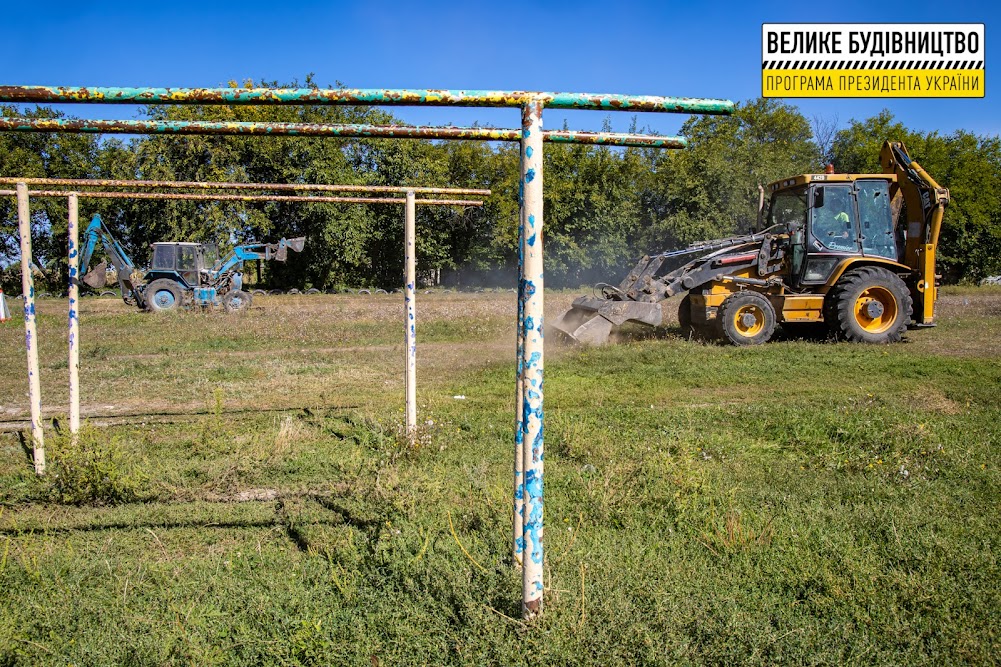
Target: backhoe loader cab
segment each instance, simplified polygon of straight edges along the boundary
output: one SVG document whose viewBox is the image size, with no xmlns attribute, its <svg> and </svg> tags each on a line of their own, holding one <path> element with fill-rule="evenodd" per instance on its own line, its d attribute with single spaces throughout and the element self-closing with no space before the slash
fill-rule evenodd
<svg viewBox="0 0 1001 667">
<path fill-rule="evenodd" d="M 788 264 L 788 282 L 792 286 L 825 284 L 833 271 L 848 257 L 871 257 L 897 262 L 903 254 L 903 244 L 898 242 L 890 201 L 890 187 L 894 179 L 885 175 L 824 175 L 803 176 L 771 184 L 772 195 L 766 220 L 768 228 L 787 229 L 790 256 Z"/>
<path fill-rule="evenodd" d="M 683 249 L 645 257 L 618 287 L 603 284 L 600 296 L 579 298 L 555 323 L 555 328 L 580 343 L 604 343 L 613 326 L 632 321 L 655 325 L 662 323 L 661 300 L 687 291 L 677 313 L 683 332 L 705 338 L 718 338 L 736 345 L 760 344 L 771 338 L 777 325 L 805 335 L 827 335 L 858 342 L 884 343 L 898 341 L 909 324 L 932 326 L 936 295 L 935 252 L 949 191 L 941 187 L 908 155 L 902 143 L 886 142 L 881 153 L 882 174 L 805 174 L 770 184 L 758 218 L 764 228 L 751 234 L 695 244 Z"/>
</svg>

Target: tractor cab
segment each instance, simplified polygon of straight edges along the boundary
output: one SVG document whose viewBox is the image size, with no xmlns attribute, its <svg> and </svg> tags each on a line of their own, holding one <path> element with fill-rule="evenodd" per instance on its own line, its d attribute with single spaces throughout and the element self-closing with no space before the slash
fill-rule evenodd
<svg viewBox="0 0 1001 667">
<path fill-rule="evenodd" d="M 890 192 L 897 177 L 887 174 L 810 174 L 772 183 L 766 226 L 778 225 L 789 232 L 789 280 L 792 286 L 824 285 L 845 259 L 856 257 L 879 258 L 897 262 L 903 254 L 903 239 L 897 234 Z"/>
<path fill-rule="evenodd" d="M 217 246 L 193 243 L 170 242 L 152 243 L 153 254 L 150 269 L 147 275 L 147 281 L 163 278 L 174 280 L 190 289 L 197 287 L 201 284 L 201 277 L 204 270 L 211 269 L 218 260 Z"/>
</svg>

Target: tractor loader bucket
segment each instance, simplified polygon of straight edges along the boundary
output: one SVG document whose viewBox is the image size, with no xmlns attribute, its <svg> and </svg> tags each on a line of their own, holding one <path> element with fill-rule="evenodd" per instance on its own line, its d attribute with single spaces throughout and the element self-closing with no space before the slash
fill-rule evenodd
<svg viewBox="0 0 1001 667">
<path fill-rule="evenodd" d="M 606 343 L 613 326 L 619 326 L 630 320 L 656 327 L 662 323 L 662 311 L 659 303 L 628 301 L 618 301 L 584 296 L 575 300 L 570 309 L 557 318 L 553 327 L 574 341 L 586 345 L 601 345 Z"/>
<path fill-rule="evenodd" d="M 298 237 L 290 240 L 282 239 L 282 241 L 277 244 L 271 246 L 271 248 L 278 247 L 275 251 L 274 258 L 277 261 L 284 262 L 287 260 L 288 248 L 296 252 L 301 252 L 304 247 L 305 241 L 305 237 Z"/>
<path fill-rule="evenodd" d="M 106 285 L 108 262 L 101 262 L 86 274 L 82 276 L 82 281 L 87 285 L 94 289 L 103 289 Z"/>
</svg>

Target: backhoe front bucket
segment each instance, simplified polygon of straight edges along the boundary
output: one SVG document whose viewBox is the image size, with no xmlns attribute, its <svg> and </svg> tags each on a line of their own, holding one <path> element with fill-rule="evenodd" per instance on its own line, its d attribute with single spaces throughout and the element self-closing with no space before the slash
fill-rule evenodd
<svg viewBox="0 0 1001 667">
<path fill-rule="evenodd" d="M 102 262 L 82 277 L 82 281 L 87 285 L 94 289 L 101 289 L 106 286 L 107 272 L 107 262 Z"/>
<path fill-rule="evenodd" d="M 571 308 L 555 320 L 553 327 L 574 341 L 586 345 L 601 345 L 606 343 L 613 326 L 619 326 L 630 320 L 656 327 L 662 323 L 662 311 L 659 303 L 653 303 L 630 301 L 618 301 L 585 296 L 575 300 Z"/>
<path fill-rule="evenodd" d="M 296 252 L 300 252 L 304 249 L 305 237 L 298 237 L 293 239 L 289 240 L 288 244 L 291 249 Z"/>
</svg>

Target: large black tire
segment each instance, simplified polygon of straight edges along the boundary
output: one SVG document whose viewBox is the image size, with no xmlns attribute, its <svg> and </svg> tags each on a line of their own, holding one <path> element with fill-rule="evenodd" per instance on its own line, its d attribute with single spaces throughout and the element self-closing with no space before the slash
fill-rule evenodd
<svg viewBox="0 0 1001 667">
<path fill-rule="evenodd" d="M 252 302 L 252 298 L 251 294 L 242 290 L 231 290 L 222 298 L 223 306 L 227 312 L 239 312 L 248 309 Z"/>
<path fill-rule="evenodd" d="M 181 307 L 183 291 L 178 283 L 172 280 L 163 278 L 152 281 L 146 288 L 144 293 L 147 309 L 152 312 L 162 313 L 176 311 Z"/>
<path fill-rule="evenodd" d="M 838 338 L 854 342 L 882 344 L 900 341 L 912 317 L 913 303 L 909 290 L 901 278 L 889 270 L 879 267 L 868 266 L 851 270 L 845 273 L 830 291 L 825 300 L 825 320 Z"/>
<path fill-rule="evenodd" d="M 732 294 L 726 298 L 720 306 L 717 315 L 718 328 L 723 340 L 735 345 L 744 346 L 763 344 L 769 340 L 774 333 L 776 325 L 776 314 L 769 300 L 756 292 L 745 291 Z"/>
<path fill-rule="evenodd" d="M 691 306 L 691 296 L 687 292 L 679 304 L 678 313 L 679 326 L 683 337 L 689 338 L 693 335 L 694 331 L 692 323 Z"/>
</svg>

